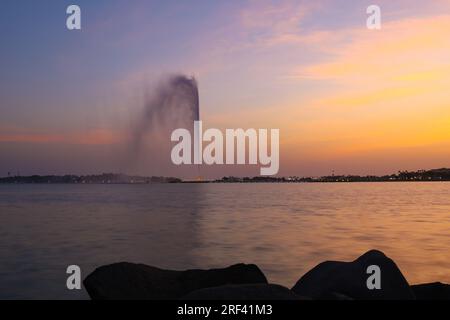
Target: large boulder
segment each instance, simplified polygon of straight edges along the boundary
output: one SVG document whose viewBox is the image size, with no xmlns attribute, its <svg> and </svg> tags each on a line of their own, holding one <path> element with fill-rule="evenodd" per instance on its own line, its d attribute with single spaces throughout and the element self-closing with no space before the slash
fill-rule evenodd
<svg viewBox="0 0 450 320">
<path fill-rule="evenodd" d="M 450 300 L 450 285 L 437 282 L 432 283 L 422 284 L 410 286 L 415 295 L 418 300 Z"/>
<path fill-rule="evenodd" d="M 252 264 L 238 264 L 222 269 L 177 271 L 160 269 L 155 267 L 145 265 L 122 262 L 110 265 L 99 267 L 84 280 L 84 285 L 91 299 L 98 300 L 125 300 L 129 299 L 138 300 L 143 300 L 178 299 L 192 291 L 208 287 L 213 287 L 230 284 L 242 284 L 267 283 L 267 279 L 258 267 Z"/>
<path fill-rule="evenodd" d="M 183 297 L 182 300 L 302 300 L 304 299 L 285 287 L 274 284 L 248 284 L 246 285 L 228 285 L 224 286 L 200 289 L 192 292 Z"/>
<path fill-rule="evenodd" d="M 347 262 L 327 261 L 318 265 L 303 276 L 295 285 L 291 290 L 299 295 L 310 297 L 314 299 L 334 299 L 333 297 L 342 296 L 358 300 L 368 300 L 379 299 L 383 300 L 402 299 L 416 299 L 407 281 L 392 259 L 386 257 L 381 251 L 371 250 L 352 262 Z M 370 290 L 367 286 L 367 279 L 371 276 L 367 272 L 367 268 L 372 265 L 377 265 L 381 271 L 381 289 L 374 289 Z"/>
</svg>

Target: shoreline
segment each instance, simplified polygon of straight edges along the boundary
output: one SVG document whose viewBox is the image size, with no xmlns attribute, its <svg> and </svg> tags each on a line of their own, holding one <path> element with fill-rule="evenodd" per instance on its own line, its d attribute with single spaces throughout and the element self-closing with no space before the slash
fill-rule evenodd
<svg viewBox="0 0 450 320">
<path fill-rule="evenodd" d="M 151 182 L 147 183 L 143 182 L 108 182 L 110 183 L 94 182 L 79 183 L 71 182 L 4 182 L 0 181 L 0 185 L 154 185 L 177 184 L 351 184 L 386 183 L 448 183 L 450 180 L 398 180 L 394 181 L 390 180 L 382 181 L 378 180 L 370 181 L 312 181 L 308 182 L 302 181 L 278 181 L 274 182 L 270 181 L 251 181 L 247 182 L 243 181 L 237 181 L 229 182 L 209 180 L 202 181 L 192 181 L 170 182 Z"/>
<path fill-rule="evenodd" d="M 15 184 L 19 183 L 42 184 L 140 184 L 167 183 L 343 183 L 366 182 L 441 182 L 450 181 L 450 169 L 446 168 L 422 170 L 413 172 L 405 171 L 400 171 L 396 174 L 378 176 L 374 175 L 368 175 L 364 176 L 356 175 L 335 175 L 315 177 L 307 177 L 291 176 L 283 177 L 261 176 L 245 177 L 225 176 L 221 178 L 211 179 L 204 179 L 200 176 L 193 179 L 185 179 L 174 177 L 129 175 L 121 173 L 108 173 L 85 175 L 75 175 L 71 174 L 61 175 L 36 175 L 22 176 L 19 174 L 12 177 L 9 172 L 7 177 L 0 177 L 0 184 Z"/>
</svg>

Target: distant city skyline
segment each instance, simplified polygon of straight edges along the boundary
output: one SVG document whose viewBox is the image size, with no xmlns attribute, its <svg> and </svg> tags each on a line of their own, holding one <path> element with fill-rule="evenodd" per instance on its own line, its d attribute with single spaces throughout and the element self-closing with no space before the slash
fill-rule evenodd
<svg viewBox="0 0 450 320">
<path fill-rule="evenodd" d="M 4 0 L 0 12 L 0 36 L 2 43 L 0 60 L 0 176 L 18 172 L 24 175 L 111 172 L 192 178 L 198 175 L 197 167 L 182 168 L 172 165 L 170 159 L 170 136 L 158 136 L 138 161 L 130 161 L 128 143 L 130 128 L 142 109 L 146 94 L 167 74 L 180 73 L 197 78 L 200 94 L 200 117 L 210 128 L 280 128 L 280 168 L 278 176 L 322 176 L 332 174 L 382 175 L 404 170 L 450 167 L 450 97 L 447 92 L 450 81 L 450 2 L 446 0 L 426 2 L 416 0 L 378 1 L 370 3 L 345 0 L 293 1 L 214 1 L 200 0 L 196 2 L 99 0 L 58 1 Z M 257 176 L 259 166 L 228 166 L 200 167 L 202 177 Z M 78 4 L 82 11 L 82 31 L 67 31 L 65 22 L 67 5 Z M 381 6 L 382 30 L 367 30 L 366 25 L 366 9 L 371 3 Z"/>
</svg>

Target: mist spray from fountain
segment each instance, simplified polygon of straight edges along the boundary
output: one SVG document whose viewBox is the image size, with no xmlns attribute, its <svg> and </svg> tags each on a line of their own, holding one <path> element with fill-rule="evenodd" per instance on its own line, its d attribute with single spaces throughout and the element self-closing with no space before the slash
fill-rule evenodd
<svg viewBox="0 0 450 320">
<path fill-rule="evenodd" d="M 145 139 L 148 134 L 152 135 L 152 140 L 158 145 L 158 135 L 161 139 L 163 145 L 165 141 L 170 141 L 170 132 L 178 127 L 193 128 L 194 121 L 198 121 L 200 118 L 198 85 L 195 77 L 189 77 L 179 74 L 166 76 L 155 88 L 146 94 L 143 111 L 142 112 L 133 126 L 131 141 L 131 155 L 135 162 L 145 145 Z M 153 152 L 159 149 L 152 148 Z"/>
</svg>

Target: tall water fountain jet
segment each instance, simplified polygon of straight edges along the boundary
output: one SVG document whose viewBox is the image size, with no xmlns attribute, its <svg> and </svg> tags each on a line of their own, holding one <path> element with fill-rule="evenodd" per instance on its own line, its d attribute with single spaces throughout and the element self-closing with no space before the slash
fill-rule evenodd
<svg viewBox="0 0 450 320">
<path fill-rule="evenodd" d="M 175 129 L 181 127 L 193 129 L 194 121 L 200 120 L 199 99 L 199 93 L 196 79 L 193 77 L 189 77 L 179 74 L 165 77 L 153 90 L 147 92 L 144 103 L 144 107 L 133 126 L 132 132 L 130 152 L 134 163 L 143 151 L 145 145 L 147 151 L 152 153 L 153 160 L 157 157 L 155 153 L 168 152 L 164 149 L 170 146 L 170 133 Z M 151 140 L 151 145 L 146 140 L 147 134 Z"/>
</svg>

